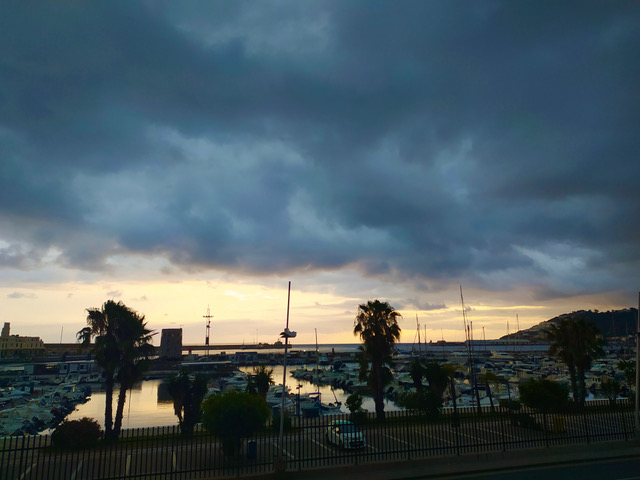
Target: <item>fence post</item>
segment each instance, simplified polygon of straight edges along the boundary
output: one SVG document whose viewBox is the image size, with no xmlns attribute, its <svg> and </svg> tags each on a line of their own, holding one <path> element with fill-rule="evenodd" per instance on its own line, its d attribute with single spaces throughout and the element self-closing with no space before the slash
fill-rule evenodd
<svg viewBox="0 0 640 480">
<path fill-rule="evenodd" d="M 626 406 L 624 405 L 620 405 L 619 407 L 620 415 L 622 422 L 625 441 L 628 441 L 627 425 L 625 419 L 624 411 Z"/>
<path fill-rule="evenodd" d="M 506 450 L 506 435 L 504 425 L 504 419 L 503 408 L 499 406 L 498 407 L 499 417 L 498 419 L 502 436 L 502 449 L 504 453 Z"/>
<path fill-rule="evenodd" d="M 586 436 L 587 444 L 590 444 L 590 437 L 589 433 L 588 424 L 586 417 L 586 410 L 587 410 L 586 406 L 582 406 L 582 418 Z"/>
<path fill-rule="evenodd" d="M 23 470 L 23 464 L 25 448 L 25 443 L 27 436 L 23 434 L 22 439 L 22 444 L 20 453 L 20 457 L 18 469 L 18 474 L 22 472 Z"/>
<path fill-rule="evenodd" d="M 460 455 L 460 449 L 459 430 L 462 422 L 460 422 L 455 430 L 455 437 L 456 451 L 456 455 Z"/>
</svg>

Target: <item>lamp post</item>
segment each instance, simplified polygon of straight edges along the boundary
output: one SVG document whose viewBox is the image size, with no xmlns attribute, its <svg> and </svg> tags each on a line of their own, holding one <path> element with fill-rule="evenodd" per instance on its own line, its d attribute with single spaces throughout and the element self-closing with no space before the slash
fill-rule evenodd
<svg viewBox="0 0 640 480">
<path fill-rule="evenodd" d="M 286 376 L 287 356 L 288 344 L 289 338 L 295 338 L 297 334 L 289 330 L 290 291 L 291 287 L 291 283 L 289 280 L 288 291 L 287 313 L 286 318 L 286 326 L 283 332 L 281 332 L 280 337 L 285 339 L 283 369 L 283 373 L 282 392 L 280 414 L 279 439 L 279 444 L 281 453 L 280 460 L 277 466 L 276 470 L 285 469 L 284 451 L 283 442 L 284 416 L 284 411 L 286 391 Z"/>
<path fill-rule="evenodd" d="M 640 399 L 639 401 L 638 389 L 640 382 L 640 367 L 639 369 L 640 361 L 640 291 L 638 297 L 638 312 L 637 316 L 636 337 L 636 361 L 635 390 L 635 418 L 636 440 L 640 438 L 640 426 L 639 405 Z"/>
</svg>

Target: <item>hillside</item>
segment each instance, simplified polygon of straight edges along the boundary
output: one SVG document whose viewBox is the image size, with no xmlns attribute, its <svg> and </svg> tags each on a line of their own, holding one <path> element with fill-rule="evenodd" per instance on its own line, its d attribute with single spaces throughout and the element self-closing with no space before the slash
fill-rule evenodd
<svg viewBox="0 0 640 480">
<path fill-rule="evenodd" d="M 501 339 L 526 339 L 533 343 L 546 343 L 546 338 L 543 331 L 552 323 L 558 323 L 567 317 L 576 316 L 583 318 L 594 323 L 606 337 L 617 337 L 634 335 L 636 331 L 638 309 L 634 308 L 627 309 L 615 310 L 605 312 L 586 310 L 582 310 L 560 315 L 549 320 L 540 323 L 528 329 L 501 337 Z"/>
</svg>

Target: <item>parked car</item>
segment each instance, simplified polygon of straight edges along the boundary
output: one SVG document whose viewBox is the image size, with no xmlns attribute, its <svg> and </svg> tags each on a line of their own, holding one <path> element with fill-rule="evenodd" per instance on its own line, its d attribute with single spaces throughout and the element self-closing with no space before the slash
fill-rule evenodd
<svg viewBox="0 0 640 480">
<path fill-rule="evenodd" d="M 329 424 L 326 434 L 326 438 L 329 443 L 345 448 L 360 448 L 366 446 L 366 444 L 363 433 L 351 421 L 334 421 Z"/>
</svg>

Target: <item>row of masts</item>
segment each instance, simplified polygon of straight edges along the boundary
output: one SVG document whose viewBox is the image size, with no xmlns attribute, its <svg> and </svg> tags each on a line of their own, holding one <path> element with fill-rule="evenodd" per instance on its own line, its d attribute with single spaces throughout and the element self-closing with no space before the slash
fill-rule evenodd
<svg viewBox="0 0 640 480">
<path fill-rule="evenodd" d="M 464 327 L 466 341 L 469 345 L 473 340 L 473 322 L 468 320 L 466 306 L 465 308 L 462 289 L 460 285 L 460 290 Z M 213 317 L 210 312 L 210 308 L 208 305 L 206 315 L 202 316 L 206 320 L 205 335 L 205 346 L 210 346 L 210 338 L 211 320 Z M 418 343 L 418 352 L 422 352 L 421 326 L 416 312 L 416 332 Z M 425 350 L 426 352 L 427 338 L 427 327 L 425 323 L 424 328 L 424 338 Z M 520 330 L 518 314 L 516 312 L 517 334 Z M 486 345 L 485 329 L 483 325 L 482 329 L 483 341 Z M 510 335 L 509 321 L 507 319 L 507 335 Z M 316 328 L 316 353 L 318 353 L 317 332 Z M 444 336 L 441 329 L 442 340 L 444 341 Z"/>
<path fill-rule="evenodd" d="M 422 329 L 424 329 L 424 339 L 425 351 L 428 344 L 427 339 L 427 325 L 421 325 L 418 318 L 418 314 L 416 312 L 416 333 L 414 337 L 414 346 L 417 338 L 418 349 L 417 349 L 418 353 L 422 352 Z M 465 337 L 466 342 L 468 343 L 473 341 L 473 322 L 468 320 L 466 307 L 464 305 L 464 301 L 462 297 L 462 289 L 461 292 L 461 297 Z M 482 334 L 483 344 L 486 348 L 486 342 L 485 327 L 482 325 Z M 517 329 L 514 334 L 520 333 L 519 318 L 516 312 L 516 319 Z M 509 320 L 507 320 L 507 335 L 510 335 L 510 327 Z M 441 328 L 441 340 L 444 342 L 443 330 Z"/>
</svg>

